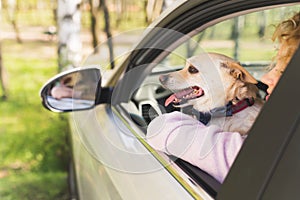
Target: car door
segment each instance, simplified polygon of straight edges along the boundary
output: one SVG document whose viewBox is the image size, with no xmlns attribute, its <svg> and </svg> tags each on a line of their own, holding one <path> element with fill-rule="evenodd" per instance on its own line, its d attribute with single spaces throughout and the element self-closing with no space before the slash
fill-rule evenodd
<svg viewBox="0 0 300 200">
<path fill-rule="evenodd" d="M 217 31 L 219 23 L 221 27 L 226 27 L 226 22 L 233 21 L 238 17 L 253 13 L 272 10 L 276 7 L 292 8 L 295 1 L 190 1 L 179 2 L 171 11 L 162 15 L 161 19 L 154 23 L 155 27 L 148 30 L 146 35 L 120 66 L 114 76 L 110 77 L 107 84 L 115 87 L 112 99 L 111 105 L 100 105 L 90 111 L 74 113 L 72 117 L 74 143 L 77 178 L 79 185 L 79 192 L 82 198 L 89 196 L 89 199 L 193 199 L 209 199 L 217 197 L 221 199 L 227 195 L 235 195 L 237 184 L 243 184 L 244 180 L 238 179 L 237 174 L 244 169 L 240 167 L 249 155 L 242 152 L 248 152 L 247 148 L 254 139 L 249 138 L 230 174 L 222 186 L 207 174 L 199 169 L 179 159 L 168 156 L 150 147 L 145 138 L 147 124 L 156 116 L 165 112 L 171 112 L 174 108 L 165 108 L 162 102 L 169 93 L 161 87 L 158 81 L 159 75 L 182 68 L 187 57 L 192 55 L 186 52 L 182 53 L 182 49 L 188 46 L 197 49 L 192 53 L 196 54 L 200 51 L 220 51 L 234 57 L 236 52 L 242 56 L 243 49 L 236 49 L 235 42 L 228 49 L 220 50 L 218 45 L 213 49 L 205 44 L 212 44 L 214 41 L 196 41 L 205 32 L 212 32 L 214 26 Z M 269 64 L 256 59 L 254 54 L 252 57 L 241 58 L 244 63 L 257 77 L 261 76 L 261 67 Z M 265 166 L 261 172 L 265 172 L 271 166 Z M 267 179 L 259 180 L 259 185 L 264 181 L 269 180 L 269 175 Z M 252 138 L 259 134 L 252 131 Z M 247 162 L 250 167 L 254 166 L 253 162 Z M 248 153 L 254 158 L 258 154 Z M 219 35 L 215 41 L 220 42 Z M 257 143 L 253 142 L 252 148 Z"/>
</svg>

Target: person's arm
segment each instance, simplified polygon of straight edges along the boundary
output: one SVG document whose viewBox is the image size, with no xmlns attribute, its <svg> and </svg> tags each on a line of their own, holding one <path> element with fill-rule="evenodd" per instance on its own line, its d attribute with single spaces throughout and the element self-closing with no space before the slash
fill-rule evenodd
<svg viewBox="0 0 300 200">
<path fill-rule="evenodd" d="M 167 113 L 156 118 L 149 124 L 147 132 L 147 140 L 153 148 L 166 153 L 180 158 L 200 168 L 208 173 L 222 183 L 224 180 L 233 162 L 243 143 L 244 139 L 238 132 L 222 132 L 220 128 L 214 125 L 206 126 L 200 122 L 189 116 L 179 112 Z"/>
<path fill-rule="evenodd" d="M 54 87 L 53 87 L 51 91 L 51 96 L 54 97 L 54 98 L 59 100 L 59 99 L 68 97 L 72 97 L 73 93 L 73 89 L 65 86 L 63 85 L 58 85 Z"/>
<path fill-rule="evenodd" d="M 88 99 L 83 97 L 83 92 L 78 90 L 79 91 L 77 91 L 72 88 L 68 87 L 64 85 L 59 85 L 54 87 L 53 87 L 51 91 L 51 96 L 59 100 L 63 98 L 71 98 L 80 99 L 84 99 L 88 100 Z"/>
</svg>

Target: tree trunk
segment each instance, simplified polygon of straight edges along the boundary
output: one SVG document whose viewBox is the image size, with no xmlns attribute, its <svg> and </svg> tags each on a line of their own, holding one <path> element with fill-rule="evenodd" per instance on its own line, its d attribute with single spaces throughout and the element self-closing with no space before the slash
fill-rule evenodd
<svg viewBox="0 0 300 200">
<path fill-rule="evenodd" d="M 156 18 L 159 16 L 163 9 L 164 4 L 164 0 L 149 0 L 147 1 L 146 10 L 146 17 L 147 15 L 146 20 L 149 24 L 150 23 Z"/>
<path fill-rule="evenodd" d="M 206 31 L 203 31 L 202 33 L 198 35 L 196 41 L 189 39 L 187 42 L 187 58 L 193 56 L 197 50 L 200 46 L 199 44 L 202 39 L 204 38 Z"/>
<path fill-rule="evenodd" d="M 14 29 L 16 35 L 16 39 L 18 43 L 22 43 L 21 36 L 20 38 L 20 33 L 19 29 L 17 25 L 16 16 L 16 10 L 17 4 L 16 0 L 9 0 L 7 1 L 8 5 L 8 18 L 12 25 Z"/>
<path fill-rule="evenodd" d="M 116 27 L 120 27 L 119 26 L 122 20 L 124 20 L 124 13 L 128 11 L 126 11 L 127 4 L 126 0 L 117 0 L 115 1 L 116 11 L 116 16 L 117 14 L 116 23 Z"/>
<path fill-rule="evenodd" d="M 6 83 L 5 78 L 6 78 L 4 74 L 4 69 L 2 57 L 2 41 L 0 41 L 0 83 L 2 92 L 1 99 L 5 100 L 6 99 L 8 95 L 7 96 Z M 0 14 L 2 14 L 2 1 L 0 0 Z M 0 22 L 2 22 L 2 20 L 0 17 Z"/>
<path fill-rule="evenodd" d="M 59 71 L 63 71 L 69 68 L 78 67 L 82 59 L 81 51 L 82 45 L 80 37 L 81 23 L 81 17 L 80 6 L 81 0 L 58 0 L 57 14 L 58 26 L 58 61 Z"/>
<path fill-rule="evenodd" d="M 239 55 L 240 41 L 239 43 L 240 37 L 240 29 L 241 31 L 243 20 L 244 22 L 243 18 L 239 17 L 236 17 L 232 20 L 234 20 L 233 23 L 231 35 L 231 38 L 234 42 L 234 49 L 233 56 L 235 60 L 239 60 Z"/>
<path fill-rule="evenodd" d="M 4 99 L 4 101 L 7 97 L 6 83 L 4 79 L 5 79 L 4 72 L 4 70 L 2 58 L 2 45 L 0 40 L 0 81 L 2 92 L 1 100 L 2 99 Z"/>
<path fill-rule="evenodd" d="M 110 21 L 109 12 L 107 7 L 106 0 L 100 0 L 100 5 L 102 8 L 104 13 L 105 27 L 105 31 L 107 36 L 108 48 L 109 46 L 110 61 L 111 69 L 113 69 L 115 64 L 114 61 L 113 43 L 112 39 L 111 35 L 112 36 L 110 28 Z"/>
<path fill-rule="evenodd" d="M 91 20 L 91 27 L 92 40 L 92 44 L 94 49 L 94 53 L 98 53 L 99 52 L 98 45 L 99 42 L 97 32 L 97 17 L 99 4 L 99 0 L 89 0 L 90 6 L 91 6 L 90 10 Z"/>
<path fill-rule="evenodd" d="M 265 34 L 266 24 L 267 19 L 266 18 L 266 12 L 264 11 L 262 11 L 258 13 L 260 19 L 259 21 L 259 25 L 258 36 L 261 38 L 263 38 Z"/>
</svg>

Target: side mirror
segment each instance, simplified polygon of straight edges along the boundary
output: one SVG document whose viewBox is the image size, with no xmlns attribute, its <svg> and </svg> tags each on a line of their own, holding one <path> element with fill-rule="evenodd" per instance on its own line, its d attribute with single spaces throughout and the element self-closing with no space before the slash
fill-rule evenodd
<svg viewBox="0 0 300 200">
<path fill-rule="evenodd" d="M 75 68 L 61 73 L 55 76 L 48 81 L 41 89 L 40 94 L 44 107 L 54 112 L 67 112 L 81 110 L 85 110 L 93 108 L 96 104 L 96 99 L 98 99 L 100 95 L 101 85 L 101 78 L 100 69 L 93 67 L 89 67 L 87 68 Z"/>
</svg>

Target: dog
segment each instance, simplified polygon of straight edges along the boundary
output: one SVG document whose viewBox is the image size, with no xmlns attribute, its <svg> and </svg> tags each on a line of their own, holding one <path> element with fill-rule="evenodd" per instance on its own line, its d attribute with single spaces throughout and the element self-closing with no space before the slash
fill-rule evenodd
<svg viewBox="0 0 300 200">
<path fill-rule="evenodd" d="M 222 54 L 214 53 L 204 53 L 190 58 L 186 60 L 186 65 L 182 70 L 162 75 L 158 78 L 165 88 L 170 90 L 174 93 L 165 101 L 165 106 L 172 104 L 176 107 L 183 109 L 188 107 L 192 107 L 192 111 L 187 113 L 199 118 L 205 124 L 217 124 L 222 127 L 223 131 L 234 132 L 238 132 L 245 137 L 256 118 L 264 103 L 262 99 L 258 97 L 258 88 L 256 87 L 257 81 L 249 72 L 233 59 Z"/>
</svg>

